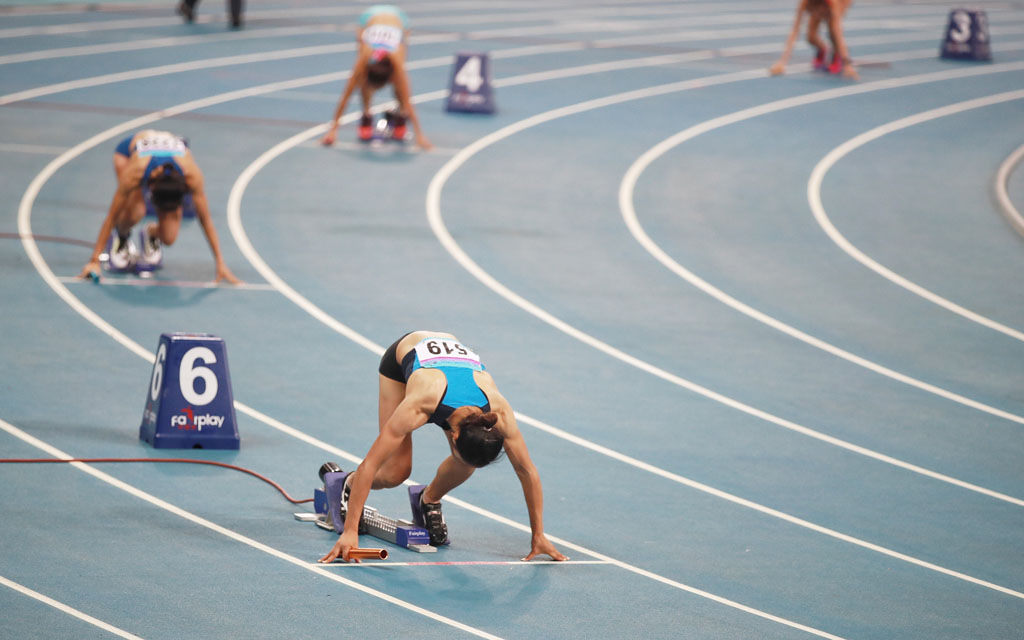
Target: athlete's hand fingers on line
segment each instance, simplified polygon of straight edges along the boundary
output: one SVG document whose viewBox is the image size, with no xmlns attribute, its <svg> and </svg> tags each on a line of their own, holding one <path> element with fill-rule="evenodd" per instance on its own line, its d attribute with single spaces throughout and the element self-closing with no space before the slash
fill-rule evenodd
<svg viewBox="0 0 1024 640">
<path fill-rule="evenodd" d="M 568 557 L 559 552 L 546 538 L 533 542 L 531 552 L 521 560 L 527 562 L 540 554 L 548 555 L 553 559 L 557 561 L 563 561 L 568 560 Z"/>
<path fill-rule="evenodd" d="M 85 279 L 90 277 L 92 273 L 99 273 L 100 269 L 100 264 L 96 261 L 92 261 L 85 265 L 78 277 L 82 279 Z"/>
</svg>

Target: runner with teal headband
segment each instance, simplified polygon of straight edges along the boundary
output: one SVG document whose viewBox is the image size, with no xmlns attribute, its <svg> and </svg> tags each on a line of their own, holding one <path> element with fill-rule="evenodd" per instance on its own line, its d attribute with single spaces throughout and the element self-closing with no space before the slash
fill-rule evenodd
<svg viewBox="0 0 1024 640">
<path fill-rule="evenodd" d="M 358 131 L 359 139 L 367 141 L 373 137 L 372 99 L 375 92 L 387 84 L 392 84 L 398 107 L 389 117 L 396 138 L 404 138 L 407 120 L 412 124 L 417 145 L 427 150 L 432 146 L 422 131 L 416 111 L 411 100 L 411 86 L 405 66 L 407 48 L 406 44 L 409 20 L 402 10 L 392 5 L 374 5 L 361 14 L 357 36 L 358 50 L 355 62 L 326 134 L 322 139 L 323 145 L 332 145 L 336 139 L 339 121 L 346 109 L 353 92 L 358 88 L 362 99 L 362 116 Z"/>
</svg>

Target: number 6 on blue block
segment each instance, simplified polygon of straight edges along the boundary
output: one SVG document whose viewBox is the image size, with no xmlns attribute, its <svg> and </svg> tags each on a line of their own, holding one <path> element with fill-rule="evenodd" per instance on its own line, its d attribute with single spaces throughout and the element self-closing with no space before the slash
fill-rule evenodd
<svg viewBox="0 0 1024 640">
<path fill-rule="evenodd" d="M 208 334 L 188 333 L 166 333 L 161 335 L 149 385 L 139 437 L 156 448 L 239 449 L 240 443 L 235 416 L 225 345 L 222 338 Z"/>
<path fill-rule="evenodd" d="M 489 59 L 487 53 L 458 53 L 452 72 L 449 95 L 446 104 L 446 110 L 450 112 L 463 112 L 491 114 L 495 112 L 495 104 L 490 77 Z"/>
<path fill-rule="evenodd" d="M 992 59 L 987 18 L 984 11 L 972 9 L 955 9 L 950 12 L 946 34 L 941 49 L 941 58 L 986 61 Z"/>
</svg>

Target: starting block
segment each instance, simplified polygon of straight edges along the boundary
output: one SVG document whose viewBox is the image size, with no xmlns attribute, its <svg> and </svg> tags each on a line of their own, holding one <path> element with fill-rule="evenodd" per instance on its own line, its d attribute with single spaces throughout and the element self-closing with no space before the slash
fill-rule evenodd
<svg viewBox="0 0 1024 640">
<path fill-rule="evenodd" d="M 966 60 L 987 61 L 992 59 L 987 18 L 984 11 L 975 9 L 954 9 L 950 13 L 944 40 L 940 52 L 941 58 Z"/>
<path fill-rule="evenodd" d="M 108 239 L 105 250 L 98 256 L 102 269 L 109 273 L 133 273 L 137 275 L 150 276 L 152 272 L 163 268 L 162 254 L 162 246 L 158 257 L 153 261 L 149 261 L 139 252 L 139 247 L 145 245 L 145 232 L 141 228 L 138 232 L 138 243 L 133 242 L 129 237 L 128 244 L 129 261 L 127 265 L 122 267 L 114 266 L 110 259 L 111 250 L 117 231 L 112 231 Z"/>
<path fill-rule="evenodd" d="M 164 333 L 160 338 L 138 437 L 156 448 L 240 449 L 240 445 L 224 341 L 219 337 L 208 334 L 192 333 Z"/>
<path fill-rule="evenodd" d="M 377 509 L 364 504 L 359 532 L 417 552 L 436 552 L 436 548 L 429 545 L 429 533 L 426 529 L 416 526 L 411 521 L 391 518 L 379 513 Z M 298 513 L 293 515 L 299 521 L 313 521 L 318 527 L 341 534 L 345 522 L 340 517 L 340 502 L 345 480 L 351 472 L 331 471 L 338 468 L 334 463 L 326 463 L 321 469 L 321 477 L 325 483 L 323 489 L 318 488 L 314 490 L 314 514 Z M 410 493 L 417 488 L 410 486 Z"/>
<path fill-rule="evenodd" d="M 493 114 L 496 109 L 491 80 L 489 58 L 487 53 L 458 53 L 453 67 L 446 107 L 447 112 L 460 112 Z"/>
<path fill-rule="evenodd" d="M 402 143 L 406 142 L 410 135 L 404 118 L 400 118 L 397 113 L 389 111 L 380 114 L 376 114 L 370 128 L 370 136 L 366 138 L 360 130 L 359 141 L 363 143 L 380 143 L 393 142 Z"/>
</svg>

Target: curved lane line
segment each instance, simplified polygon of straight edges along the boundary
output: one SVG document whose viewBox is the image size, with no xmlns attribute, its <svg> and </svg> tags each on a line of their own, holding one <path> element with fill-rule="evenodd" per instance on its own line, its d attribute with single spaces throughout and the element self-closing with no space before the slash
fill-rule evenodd
<svg viewBox="0 0 1024 640">
<path fill-rule="evenodd" d="M 594 552 L 590 552 L 576 545 L 569 544 L 563 541 L 558 540 L 552 537 L 554 540 L 558 541 L 568 547 L 573 548 L 588 553 L 593 556 L 604 558 L 613 563 L 629 570 L 651 578 L 687 591 L 707 597 L 711 599 L 757 615 L 768 618 L 787 625 L 806 630 L 806 631 L 827 637 L 835 637 L 802 625 L 764 613 L 727 600 L 713 594 L 709 594 L 688 586 L 657 575 L 610 558 Z M 973 582 L 1012 594 L 1016 594 L 1020 597 L 1024 597 L 1024 594 L 1018 594 L 1015 592 L 996 585 L 960 574 L 929 563 L 925 563 L 901 554 L 887 550 L 878 546 L 876 550 L 881 550 L 883 553 L 888 552 L 888 554 L 901 559 L 906 559 L 927 568 L 929 568 L 954 576 L 963 578 Z M 160 117 L 164 117 L 169 114 L 182 112 L 186 110 L 185 105 L 179 105 L 178 107 L 172 108 L 164 111 L 157 114 L 153 114 L 136 119 L 127 124 L 116 127 L 106 132 L 110 135 L 106 138 L 113 137 L 116 133 L 111 134 L 110 131 L 115 131 L 119 132 L 130 129 L 135 127 L 139 121 L 145 120 L 148 118 L 158 119 Z M 188 105 L 192 105 L 202 103 L 217 103 L 225 101 L 229 99 L 237 99 L 237 97 L 228 98 L 225 96 L 230 96 L 238 94 L 245 94 L 256 95 L 267 91 L 264 86 L 259 88 L 238 91 L 208 99 L 194 101 L 191 103 L 185 103 Z M 316 440 L 300 432 L 296 432 L 289 427 L 257 412 L 253 412 L 261 417 L 256 419 L 263 419 L 268 425 L 275 426 L 275 428 L 284 427 L 283 431 L 291 430 L 296 437 L 308 442 L 314 441 Z M 25 226 L 28 230 L 28 237 L 30 237 L 31 230 L 28 221 L 30 219 L 31 207 L 31 200 L 35 197 L 34 193 L 29 200 L 29 204 L 27 208 L 24 206 L 30 192 L 26 192 L 26 198 L 23 198 L 22 205 L 23 205 L 19 210 L 19 230 L 22 226 L 23 217 L 21 213 L 26 212 L 26 215 L 24 216 Z M 51 174 L 56 171 L 56 167 L 68 160 L 58 163 L 66 156 L 67 156 L 80 147 L 81 147 L 87 143 L 83 143 L 77 146 L 56 160 L 42 172 L 45 173 L 50 170 L 50 167 L 54 167 L 50 173 Z M 313 84 L 317 82 L 316 80 L 307 78 L 299 81 L 292 81 L 288 83 L 275 83 L 275 85 L 294 84 L 298 83 L 301 86 L 305 86 L 309 84 Z M 725 74 L 725 76 L 742 76 L 750 74 L 753 74 L 753 78 L 765 75 L 763 71 L 756 71 L 754 72 L 742 72 L 738 74 Z M 39 270 L 39 263 L 41 263 L 45 269 L 49 273 L 52 279 L 52 273 L 40 256 L 38 256 L 39 262 L 38 264 L 34 258 L 33 262 Z M 519 528 L 526 529 L 523 525 L 509 521 L 499 516 L 499 517 L 494 518 L 500 521 L 505 521 Z M 707 86 L 710 84 L 716 84 L 712 79 L 706 79 L 701 82 L 700 86 Z M 107 325 L 114 333 L 109 334 L 116 339 L 119 332 L 111 326 Z M 152 361 L 153 356 L 144 350 L 143 349 L 144 355 L 142 356 L 148 360 Z M 48 280 L 42 270 L 40 270 L 41 274 L 51 287 L 54 287 L 53 283 Z M 38 181 L 39 187 L 46 180 L 39 181 L 39 177 L 43 174 L 41 173 L 33 183 L 34 186 Z M 91 315 L 102 324 L 107 324 L 94 314 Z M 873 548 L 876 546 L 869 543 L 863 543 L 862 546 L 868 546 L 868 548 Z M 75 298 L 63 287 L 61 287 L 73 300 Z M 458 500 L 453 500 L 453 504 L 466 504 Z M 32 258 L 32 254 L 27 245 L 26 246 L 26 251 L 30 254 L 30 258 Z M 136 344 L 126 337 L 122 335 L 123 338 L 132 344 Z M 654 88 L 660 92 L 664 92 L 664 88 Z M 766 513 L 775 511 L 765 508 L 764 508 Z M 831 530 L 820 528 L 820 531 L 827 532 Z M 485 512 L 475 508 L 471 510 L 479 512 Z M 101 133 L 100 136 L 94 136 L 93 140 L 103 135 Z M 787 515 L 780 512 L 776 512 L 784 516 Z M 58 293 L 62 297 L 59 290 L 55 288 Z M 793 518 L 793 521 L 799 521 L 799 519 Z M 325 74 L 333 76 L 338 74 Z M 314 128 L 314 130 L 323 130 L 318 128 Z M 29 191 L 33 190 L 31 184 Z M 75 299 L 76 302 L 80 305 L 82 304 Z M 839 536 L 843 536 L 845 534 L 836 534 Z M 856 539 L 851 538 L 850 541 L 855 541 Z M 82 315 L 88 318 L 89 316 L 85 314 Z M 242 404 L 236 402 L 236 406 Z M 858 541 L 854 543 L 862 543 L 862 541 Z M 97 326 L 101 326 L 101 325 L 94 322 Z M 134 345 L 140 349 L 142 348 L 137 345 Z M 76 305 L 69 303 L 73 307 Z M 733 80 L 724 80 L 728 82 Z M 35 192 L 38 193 L 38 187 Z M 817 525 L 812 525 L 813 527 L 817 527 Z M 279 89 L 270 89 L 273 90 L 281 90 Z M 318 79 L 322 77 L 314 77 Z M 680 83 L 672 83 L 676 85 Z M 628 92 L 631 94 L 636 92 Z M 193 106 L 189 108 L 197 108 Z M 94 143 L 98 145 L 98 141 Z M 737 500 L 743 500 L 738 498 L 737 498 Z M 30 243 L 32 241 L 26 241 Z M 301 137 L 302 135 L 296 137 Z M 38 255 L 37 248 L 36 251 Z"/>
<path fill-rule="evenodd" d="M 460 264 L 488 286 L 514 303 L 585 343 L 656 375 L 750 414 L 875 459 L 1024 507 L 1024 501 L 958 480 L 825 435 L 742 404 L 661 370 L 621 352 L 571 327 L 510 291 L 473 263 L 457 245 L 440 222 L 439 195 L 443 183 L 451 173 L 479 150 L 515 133 L 538 124 L 586 110 L 665 93 L 764 76 L 767 72 L 755 70 L 709 77 L 620 94 L 550 111 L 516 123 L 478 140 L 462 151 L 437 173 L 428 190 L 428 218 L 438 238 Z M 517 413 L 517 417 L 527 423 L 572 442 L 693 488 L 800 526 L 891 557 L 1020 598 L 1024 598 L 1019 592 L 894 551 L 815 524 L 641 462 Z M 246 168 L 232 189 L 229 199 L 229 225 L 244 253 L 265 278 L 283 288 L 282 292 L 309 313 L 331 327 L 339 325 L 350 331 L 286 284 L 265 263 L 249 242 L 240 219 L 242 195 L 253 176 L 274 158 L 323 131 L 322 125 L 298 134 L 274 146 Z M 553 540 L 570 548 L 577 546 L 551 536 Z M 372 343 L 372 352 L 378 355 L 383 351 L 379 346 Z M 432 95 L 417 96 L 416 102 L 426 101 Z M 523 525 L 507 521 L 511 525 L 528 531 Z M 561 78 L 565 72 L 550 72 Z M 354 114 L 343 121 L 354 119 Z"/>
<path fill-rule="evenodd" d="M 557 109 L 522 120 L 481 138 L 463 150 L 441 168 L 428 188 L 426 208 L 428 220 L 442 245 L 470 273 L 493 291 L 510 302 L 561 331 L 594 348 L 639 369 L 722 404 L 785 428 L 868 457 L 947 483 L 1023 507 L 1023 500 L 945 475 L 825 434 L 755 408 L 661 369 L 621 351 L 571 326 L 514 293 L 483 270 L 458 246 L 443 224 L 440 206 L 440 193 L 445 182 L 459 167 L 484 148 L 531 127 L 562 117 L 632 100 L 721 83 L 746 79 L 745 74 L 766 72 L 741 72 L 665 85 L 647 90 L 633 91 Z M 721 126 L 792 106 L 858 93 L 912 84 L 964 77 L 968 75 L 993 73 L 994 66 L 980 69 L 933 73 L 907 78 L 839 88 L 778 101 L 711 120 L 671 138 L 665 144 L 686 134 L 691 137 Z M 1001 70 L 1024 68 L 1024 63 L 1017 63 Z"/>
<path fill-rule="evenodd" d="M 1011 200 L 1008 193 L 1008 183 L 1010 175 L 1024 156 L 1024 144 L 1015 150 L 1000 166 L 995 177 L 995 195 L 1003 213 L 1017 232 L 1024 236 L 1024 218 Z"/>
<path fill-rule="evenodd" d="M 0 106 L 63 92 L 127 81 L 204 69 L 216 68 L 276 60 L 284 60 L 354 51 L 355 43 L 321 45 L 257 53 L 228 56 L 204 60 L 163 65 L 101 75 L 42 86 L 0 96 Z M 415 44 L 423 44 L 454 41 L 456 36 L 423 36 L 414 40 Z M 451 64 L 451 56 L 418 62 L 421 63 Z M 335 72 L 335 76 L 347 76 L 347 72 Z"/>
<path fill-rule="evenodd" d="M 641 175 L 653 162 L 672 149 L 691 139 L 716 127 L 703 123 L 687 129 L 663 141 L 640 156 L 624 175 L 619 188 L 619 207 L 626 226 L 637 241 L 646 251 L 672 272 L 715 299 L 753 319 L 812 346 L 887 377 L 922 390 L 958 403 L 1024 425 L 1024 417 L 974 400 L 904 374 L 852 353 L 806 333 L 758 310 L 734 298 L 701 278 L 678 263 L 655 243 L 646 233 L 639 221 L 633 203 L 635 187 Z M 809 101 L 817 94 L 808 94 Z"/>
<path fill-rule="evenodd" d="M 721 83 L 739 80 L 753 72 L 743 72 L 736 74 L 727 74 L 627 92 L 545 112 L 509 125 L 475 141 L 449 161 L 438 171 L 428 187 L 426 202 L 428 222 L 441 244 L 464 269 L 497 294 L 546 323 L 588 345 L 637 368 L 726 405 L 773 423 L 890 464 L 1024 506 L 1023 501 L 948 477 L 809 429 L 739 402 L 651 365 L 579 330 L 516 294 L 476 264 L 459 246 L 444 225 L 440 205 L 440 195 L 446 181 L 475 154 L 499 141 L 544 122 L 602 107 L 689 88 L 709 86 L 717 79 Z M 829 536 L 941 573 L 1023 599 L 1023 593 L 924 561 L 832 530 L 679 476 L 672 474 L 676 480 L 691 487 Z M 910 84 L 923 77 L 933 77 L 937 74 L 927 74 L 908 79 Z M 841 90 L 821 92 L 830 95 Z M 891 85 L 892 81 L 877 84 Z"/>
<path fill-rule="evenodd" d="M 68 463 L 77 469 L 152 505 L 260 551 L 326 578 L 431 619 L 480 637 L 496 639 L 498 637 L 377 590 L 343 578 L 336 573 L 319 567 L 196 515 L 139 489 L 85 463 L 74 462 Z M 69 459 L 74 457 L 34 437 L 0 418 L 0 428 L 8 433 L 56 458 Z"/>
<path fill-rule="evenodd" d="M 67 57 L 74 57 L 170 47 L 187 46 L 210 43 L 218 44 L 225 43 L 232 43 L 238 40 L 249 40 L 261 38 L 336 32 L 334 28 L 327 26 L 310 26 L 306 27 L 281 27 L 216 34 L 168 37 L 126 41 L 93 45 L 86 45 L 39 50 L 13 54 L 0 55 L 0 65 L 13 64 Z"/>
<path fill-rule="evenodd" d="M 33 181 L 23 198 L 19 213 L 19 231 L 24 234 L 23 243 L 31 259 L 44 279 L 71 306 L 95 325 L 148 361 L 152 361 L 153 355 L 122 334 L 81 303 L 54 277 L 32 241 L 30 224 L 31 204 L 42 185 L 61 166 L 92 146 L 150 121 L 203 106 L 281 89 L 281 85 L 304 86 L 324 80 L 322 75 L 310 78 L 232 92 L 215 97 L 195 101 L 135 119 L 97 135 L 71 149 L 48 165 Z M 930 569 L 1011 594 L 1017 592 L 862 541 L 734 496 L 725 498 L 814 530 Z M 604 559 L 628 570 L 675 587 L 790 626 L 805 628 L 797 623 L 773 616 L 644 570 L 556 538 L 551 538 L 567 547 Z M 617 103 L 629 99 L 674 91 L 677 86 L 703 86 L 765 76 L 762 70 L 735 73 L 633 92 L 617 96 L 609 103 L 607 98 L 592 102 L 606 104 Z M 236 401 L 239 410 L 309 443 L 314 439 Z M 322 129 L 323 125 L 293 137 L 296 145 Z M 695 488 L 706 486 L 683 478 Z M 514 522 L 498 516 L 493 516 L 498 521 Z M 464 506 L 462 500 L 452 500 L 453 504 Z M 811 632 L 820 635 L 825 633 L 807 628 Z M 485 511 L 473 508 L 478 514 Z M 519 528 L 526 528 L 517 523 L 513 524 Z M 380 347 L 369 341 L 369 346 Z M 730 496 L 721 492 L 714 495 Z M 707 486 L 712 493 L 718 491 Z"/>
<path fill-rule="evenodd" d="M 927 111 L 882 125 L 853 138 L 832 150 L 814 167 L 807 185 L 807 197 L 815 219 L 832 241 L 851 257 L 888 280 L 935 304 L 974 322 L 1024 342 L 1024 333 L 988 318 L 959 305 L 905 278 L 885 267 L 859 250 L 842 235 L 831 222 L 821 201 L 821 185 L 825 175 L 832 166 L 850 152 L 867 143 L 895 131 L 929 120 L 1008 101 L 1024 99 L 1024 90 L 1017 90 L 975 99 Z M 1024 62 L 1005 65 L 1008 70 L 1024 69 Z"/>
<path fill-rule="evenodd" d="M 44 281 L 74 310 L 95 326 L 134 353 L 149 362 L 154 362 L 155 356 L 122 333 L 82 303 L 59 280 L 42 257 L 32 237 L 31 226 L 31 212 L 34 201 L 42 187 L 58 169 L 87 150 L 118 135 L 162 118 L 210 105 L 260 94 L 329 81 L 345 75 L 340 72 L 241 90 L 189 102 L 137 118 L 102 132 L 73 147 L 47 165 L 30 184 L 21 201 L 18 214 L 18 227 L 26 253 Z M 602 560 L 636 574 L 750 614 L 822 637 L 838 640 L 843 638 L 776 616 L 612 558 L 549 534 L 550 539 L 566 547 Z M 236 400 L 236 409 L 265 424 L 305 442 L 358 464 L 361 459 L 310 436 Z M 476 513 L 526 532 L 530 531 L 529 527 L 456 498 L 446 497 L 446 501 Z M 290 138 L 295 145 L 324 130 L 327 125 L 320 125 Z M 349 329 L 356 342 L 376 353 L 382 353 L 384 349 Z M 324 314 L 330 322 L 328 326 L 344 326 Z M 437 92 L 437 99 L 447 92 Z"/>
<path fill-rule="evenodd" d="M 339 33 L 337 25 L 310 25 L 291 27 L 277 27 L 219 34 L 210 34 L 168 37 L 39 50 L 13 54 L 0 55 L 0 65 L 20 63 L 66 57 L 73 57 L 199 44 L 211 42 L 216 44 L 255 39 L 295 35 L 325 33 Z M 167 70 L 167 66 L 136 70 L 81 79 L 72 83 L 48 86 L 57 88 L 43 93 L 34 94 L 30 90 L 2 97 L 10 102 L 86 86 L 90 86 L 166 73 L 247 63 L 252 60 L 237 60 L 240 56 L 229 56 L 206 61 L 199 66 Z M 316 51 L 311 47 L 267 53 L 248 54 L 254 56 L 271 56 L 266 59 L 284 59 L 309 55 L 318 55 L 354 50 L 354 43 L 332 45 L 323 45 L 330 48 L 323 51 Z M 429 35 L 411 35 L 410 44 L 417 45 L 456 41 L 459 35 L 438 33 Z M 581 42 L 539 46 L 561 49 L 582 49 L 587 45 Z M 426 24 L 444 19 L 445 24 L 452 24 L 453 17 L 417 20 L 417 24 Z M 479 21 L 480 15 L 455 19 L 455 23 Z M 112 22 L 104 22 L 101 28 L 110 29 Z M 316 13 L 326 15 L 335 14 L 336 10 Z M 89 23 L 89 30 L 95 30 L 96 23 Z M 255 14 L 276 12 L 249 12 Z M 122 74 L 140 74 L 126 77 Z"/>
</svg>

